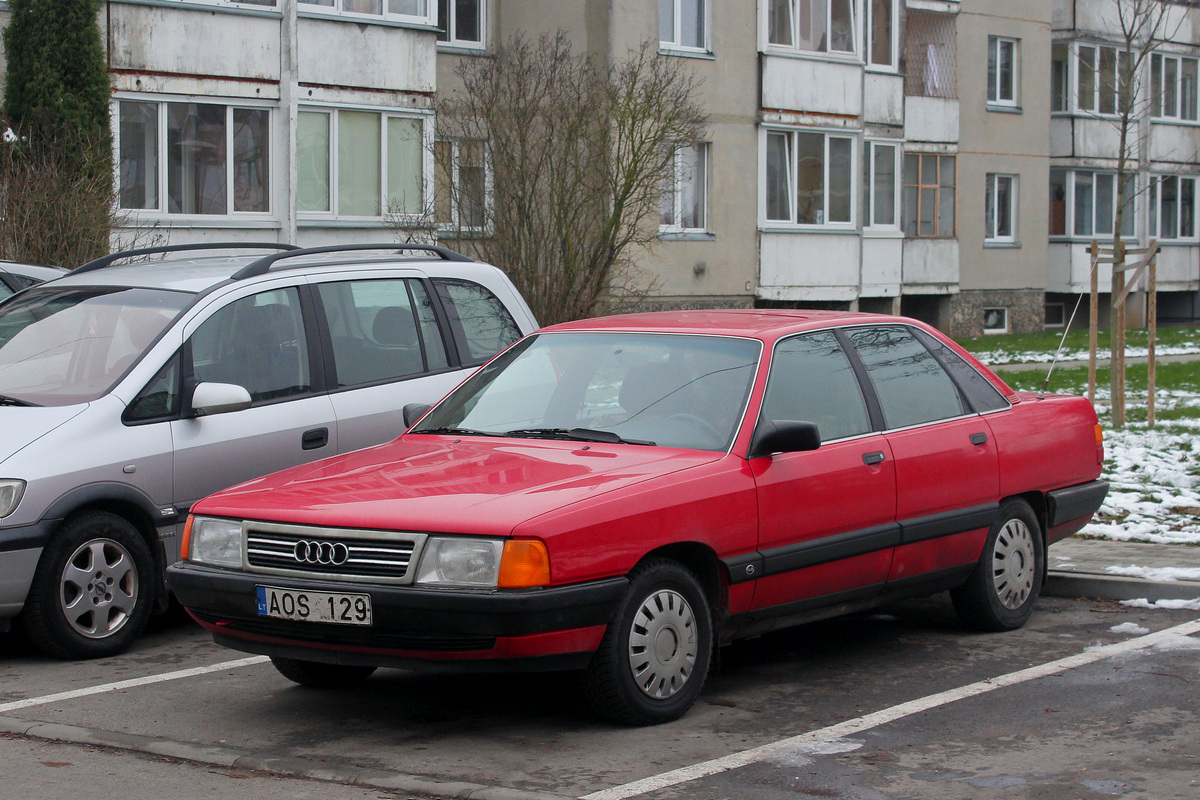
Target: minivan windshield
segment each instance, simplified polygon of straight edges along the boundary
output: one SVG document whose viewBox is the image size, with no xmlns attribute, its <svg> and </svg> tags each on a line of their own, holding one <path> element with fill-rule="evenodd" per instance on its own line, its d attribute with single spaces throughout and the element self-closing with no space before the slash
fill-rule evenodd
<svg viewBox="0 0 1200 800">
<path fill-rule="evenodd" d="M 156 289 L 103 286 L 99 287 L 34 287 L 0 305 L 0 394 L 11 399 L 14 404 L 60 406 L 92 401 L 104 395 L 193 300 L 192 293 Z"/>
<path fill-rule="evenodd" d="M 720 451 L 729 449 L 743 415 L 761 351 L 758 340 L 693 334 L 604 332 L 564 332 L 533 335 L 495 359 L 438 405 L 412 432 L 576 440 L 585 442 L 622 443 Z"/>
</svg>

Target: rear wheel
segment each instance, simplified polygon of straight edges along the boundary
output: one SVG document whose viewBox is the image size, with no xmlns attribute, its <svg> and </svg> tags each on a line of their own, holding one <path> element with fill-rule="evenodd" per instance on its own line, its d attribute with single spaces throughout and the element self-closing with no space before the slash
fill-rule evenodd
<svg viewBox="0 0 1200 800">
<path fill-rule="evenodd" d="M 88 511 L 70 518 L 55 532 L 41 556 L 23 614 L 24 625 L 33 643 L 46 653 L 62 658 L 92 658 L 112 656 L 127 648 L 143 628 L 151 612 L 155 582 L 153 578 L 154 562 L 146 541 L 127 519 L 106 511 Z"/>
<path fill-rule="evenodd" d="M 351 686 L 364 680 L 376 671 L 376 667 L 371 666 L 331 664 L 279 657 L 271 657 L 272 664 L 283 676 L 300 685 L 315 688 L 338 688 Z"/>
<path fill-rule="evenodd" d="M 1030 616 L 1041 588 L 1044 570 L 1044 549 L 1040 526 L 1036 515 L 1024 500 L 1014 499 L 1002 504 L 998 517 L 991 529 L 979 562 L 967 583 L 950 593 L 957 613 L 964 623 L 976 629 L 988 631 L 1005 631 L 1021 627 Z"/>
<path fill-rule="evenodd" d="M 600 715 L 613 721 L 637 725 L 657 724 L 679 718 L 694 704 L 705 682 L 712 654 L 712 621 L 708 602 L 694 574 L 674 561 L 658 560 L 641 565 L 630 576 L 630 587 L 591 662 L 583 674 L 583 688 L 590 705 Z"/>
</svg>

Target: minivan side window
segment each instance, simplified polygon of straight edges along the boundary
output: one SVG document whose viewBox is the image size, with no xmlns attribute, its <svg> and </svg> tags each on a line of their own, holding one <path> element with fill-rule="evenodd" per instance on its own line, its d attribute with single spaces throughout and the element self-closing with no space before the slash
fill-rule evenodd
<svg viewBox="0 0 1200 800">
<path fill-rule="evenodd" d="M 308 350 L 298 292 L 295 287 L 261 293 L 235 301 L 218 311 L 201 325 L 191 337 L 192 374 L 197 382 L 216 382 L 240 385 L 246 388 L 255 402 L 274 400 L 307 393 L 312 389 Z"/>
<path fill-rule="evenodd" d="M 180 391 L 179 371 L 180 357 L 178 351 L 139 393 L 129 405 L 123 415 L 123 422 L 130 423 L 145 422 L 174 417 L 179 413 Z"/>
<path fill-rule="evenodd" d="M 896 429 L 961 416 L 969 412 L 955 384 L 930 352 L 904 327 L 879 327 L 851 330 L 848 335 L 865 366 L 882 408 L 887 429 Z"/>
<path fill-rule="evenodd" d="M 473 282 L 454 279 L 434 279 L 435 288 L 449 318 L 451 327 L 459 344 L 459 355 L 464 365 L 480 364 L 521 338 L 520 329 L 500 300 L 486 288 Z"/>
<path fill-rule="evenodd" d="M 872 428 L 865 400 L 848 358 L 832 331 L 787 338 L 776 345 L 761 413 L 763 419 L 812 422 L 817 426 L 823 442 L 868 433 Z"/>
<path fill-rule="evenodd" d="M 448 366 L 445 347 L 424 286 L 418 281 L 399 279 L 384 279 L 321 283 L 318 290 L 331 338 L 337 387 L 341 388 L 382 382 L 419 374 Z"/>
</svg>

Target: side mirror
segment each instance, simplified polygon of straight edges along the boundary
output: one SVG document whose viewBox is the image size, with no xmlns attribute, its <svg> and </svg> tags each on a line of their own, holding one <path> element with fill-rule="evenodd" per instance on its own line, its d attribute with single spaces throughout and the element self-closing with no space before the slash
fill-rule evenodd
<svg viewBox="0 0 1200 800">
<path fill-rule="evenodd" d="M 410 428 L 426 414 L 433 407 L 427 404 L 410 403 L 404 406 L 402 410 L 404 424 L 406 429 Z"/>
<path fill-rule="evenodd" d="M 753 436 L 747 457 L 751 459 L 779 453 L 810 451 L 818 449 L 822 443 L 817 424 L 809 422 L 781 420 L 761 420 L 757 426 Z"/>
<path fill-rule="evenodd" d="M 208 416 L 242 410 L 251 406 L 252 402 L 251 394 L 241 385 L 211 382 L 204 382 L 197 385 L 194 390 L 191 403 L 193 409 L 197 416 Z"/>
</svg>

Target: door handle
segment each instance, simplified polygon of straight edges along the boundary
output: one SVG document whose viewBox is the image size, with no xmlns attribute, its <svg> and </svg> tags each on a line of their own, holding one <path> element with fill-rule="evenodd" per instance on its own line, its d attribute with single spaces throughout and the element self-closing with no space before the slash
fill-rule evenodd
<svg viewBox="0 0 1200 800">
<path fill-rule="evenodd" d="M 327 445 L 329 440 L 329 433 L 328 428 L 323 427 L 304 432 L 302 436 L 302 449 L 307 450 L 319 449 Z"/>
<path fill-rule="evenodd" d="M 874 452 L 862 454 L 863 463 L 869 466 L 881 463 L 885 460 L 885 454 L 881 451 Z"/>
<path fill-rule="evenodd" d="M 975 433 L 970 436 L 970 440 L 973 445 L 982 445 L 988 442 L 988 437 L 986 433 Z"/>
</svg>

